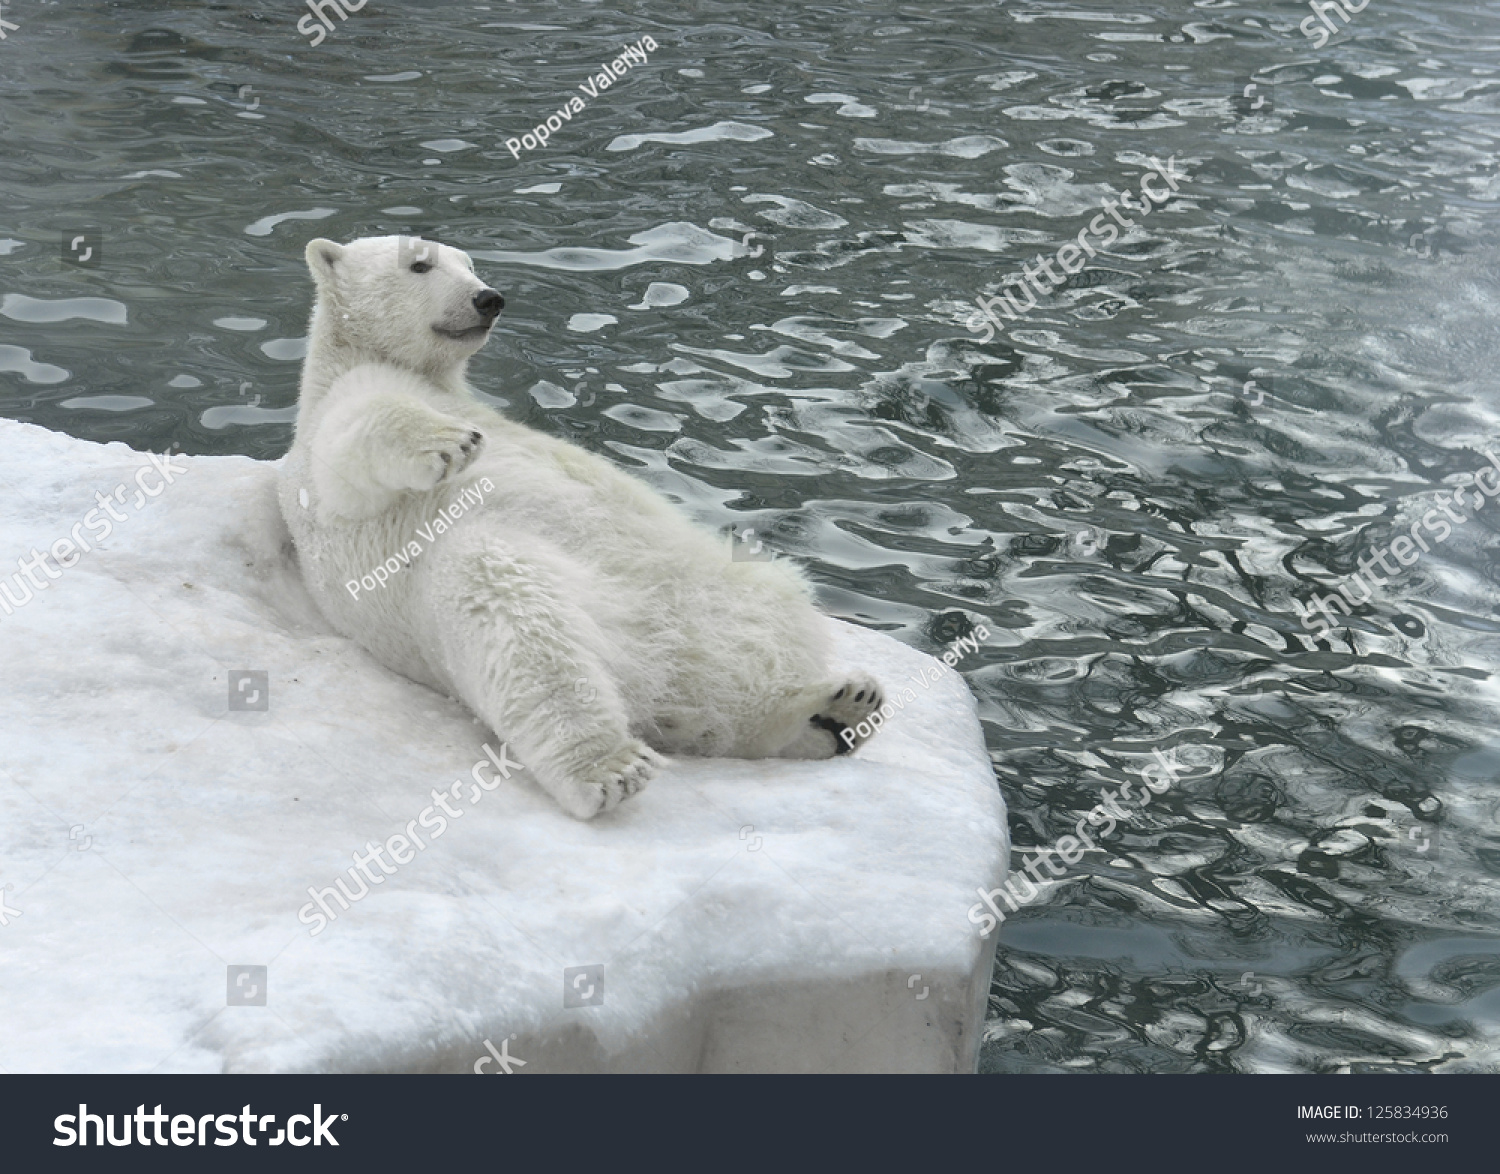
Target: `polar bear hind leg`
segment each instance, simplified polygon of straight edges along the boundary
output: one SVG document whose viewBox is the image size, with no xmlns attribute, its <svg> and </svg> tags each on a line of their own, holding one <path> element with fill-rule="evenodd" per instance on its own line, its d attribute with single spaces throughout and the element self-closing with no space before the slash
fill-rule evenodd
<svg viewBox="0 0 1500 1174">
<path fill-rule="evenodd" d="M 826 669 L 830 650 L 826 619 L 815 610 L 804 576 L 788 562 L 733 562 L 726 548 L 721 566 L 714 568 L 714 552 L 686 547 L 665 560 L 676 572 L 654 585 L 655 612 L 673 622 L 655 629 L 645 640 L 668 670 L 668 687 L 655 699 L 652 743 L 668 753 L 748 758 L 824 759 L 852 752 L 871 735 L 854 732 L 882 702 L 881 689 L 872 677 L 858 673 L 831 677 Z"/>
<path fill-rule="evenodd" d="M 490 533 L 464 540 L 455 533 L 434 565 L 447 568 L 427 580 L 425 608 L 436 620 L 431 631 L 448 676 L 464 701 L 491 729 L 502 731 L 523 767 L 570 815 L 587 820 L 642 789 L 662 764 L 658 754 L 630 733 L 627 708 L 599 652 L 605 637 L 570 587 L 586 578 L 586 570 L 529 535 L 512 546 Z M 581 695 L 574 684 L 582 678 L 590 682 L 588 696 Z"/>
<path fill-rule="evenodd" d="M 826 683 L 804 690 L 792 707 L 797 717 L 807 714 L 800 723 L 793 719 L 794 727 L 800 724 L 797 735 L 777 752 L 774 757 L 801 759 L 822 759 L 850 753 L 874 735 L 872 731 L 861 735 L 857 728 L 878 710 L 884 699 L 876 681 L 866 674 L 858 673 L 840 681 Z"/>
</svg>

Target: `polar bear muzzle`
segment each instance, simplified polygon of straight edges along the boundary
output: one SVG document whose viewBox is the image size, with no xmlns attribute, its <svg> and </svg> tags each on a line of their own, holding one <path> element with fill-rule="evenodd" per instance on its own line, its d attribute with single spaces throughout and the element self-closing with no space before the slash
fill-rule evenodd
<svg viewBox="0 0 1500 1174">
<path fill-rule="evenodd" d="M 447 339 L 454 339 L 460 342 L 481 337 L 488 333 L 502 309 L 505 309 L 505 299 L 487 285 L 475 294 L 471 303 L 480 320 L 470 327 L 443 327 L 443 325 L 434 325 L 434 331 Z"/>
<path fill-rule="evenodd" d="M 472 327 L 454 328 L 434 325 L 433 330 L 443 336 L 455 340 L 464 341 L 482 336 L 490 330 L 504 306 L 504 297 L 490 287 L 485 287 L 474 294 L 471 304 L 480 317 L 480 322 Z"/>
</svg>

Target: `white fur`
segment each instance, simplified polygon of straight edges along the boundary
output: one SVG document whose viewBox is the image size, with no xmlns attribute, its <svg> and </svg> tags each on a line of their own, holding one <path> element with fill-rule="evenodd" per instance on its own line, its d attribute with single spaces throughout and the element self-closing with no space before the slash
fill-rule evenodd
<svg viewBox="0 0 1500 1174">
<path fill-rule="evenodd" d="M 305 253 L 318 290 L 301 384 L 296 438 L 284 467 L 279 496 L 309 589 L 332 624 L 392 669 L 460 699 L 510 744 L 521 764 L 573 815 L 587 819 L 645 786 L 664 754 L 824 758 L 848 749 L 837 729 L 856 725 L 880 704 L 879 688 L 869 677 L 833 678 L 827 666 L 828 638 L 802 575 L 785 562 L 733 561 L 728 541 L 693 523 L 653 490 L 595 454 L 513 422 L 475 399 L 465 380 L 466 361 L 487 340 L 487 329 L 456 339 L 439 334 L 483 324 L 472 299 L 485 288 L 463 251 L 435 244 L 430 272 L 412 272 L 396 236 L 339 244 L 315 239 Z M 413 539 L 423 548 L 377 590 L 352 593 L 344 585 L 409 548 Z M 466 510 L 448 531 L 427 542 L 417 532 L 456 501 Z"/>
</svg>

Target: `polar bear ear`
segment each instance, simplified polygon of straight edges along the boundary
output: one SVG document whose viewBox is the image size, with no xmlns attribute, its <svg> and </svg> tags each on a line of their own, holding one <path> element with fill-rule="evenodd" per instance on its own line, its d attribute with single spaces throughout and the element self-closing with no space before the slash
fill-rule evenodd
<svg viewBox="0 0 1500 1174">
<path fill-rule="evenodd" d="M 331 279 L 337 263 L 344 253 L 344 247 L 335 242 L 322 238 L 317 238 L 308 243 L 305 250 L 305 260 L 316 281 L 320 284 Z"/>
</svg>

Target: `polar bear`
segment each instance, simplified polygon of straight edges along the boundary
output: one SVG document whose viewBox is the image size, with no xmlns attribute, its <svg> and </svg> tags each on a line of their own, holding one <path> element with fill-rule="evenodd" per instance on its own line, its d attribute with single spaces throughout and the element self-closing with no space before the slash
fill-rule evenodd
<svg viewBox="0 0 1500 1174">
<path fill-rule="evenodd" d="M 882 704 L 881 688 L 868 674 L 832 675 L 827 629 L 802 575 L 785 561 L 736 561 L 726 539 L 692 522 L 662 496 L 598 455 L 510 420 L 477 399 L 466 382 L 466 362 L 485 344 L 504 304 L 458 248 L 390 235 L 342 244 L 316 238 L 304 250 L 316 287 L 293 442 L 277 488 L 307 586 L 329 622 L 391 669 L 459 699 L 510 745 L 523 768 L 571 815 L 587 820 L 641 789 L 661 764 L 660 754 L 819 759 L 850 752 L 864 740 L 855 729 Z"/>
</svg>

